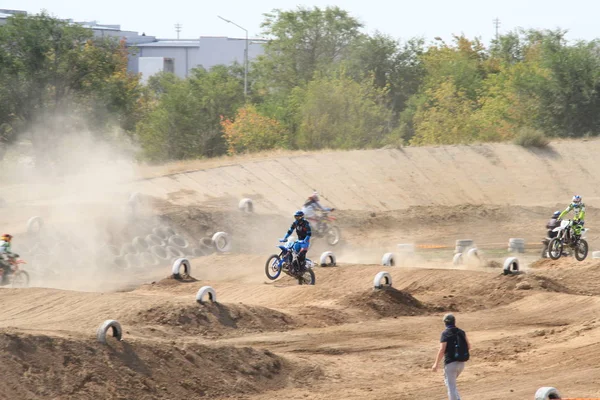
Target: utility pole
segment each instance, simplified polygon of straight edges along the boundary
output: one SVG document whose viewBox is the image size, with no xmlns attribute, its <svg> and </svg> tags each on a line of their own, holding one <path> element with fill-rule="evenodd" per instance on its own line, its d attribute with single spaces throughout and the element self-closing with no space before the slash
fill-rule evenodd
<svg viewBox="0 0 600 400">
<path fill-rule="evenodd" d="M 182 25 L 179 23 L 178 23 L 174 25 L 175 27 L 175 29 L 177 33 L 177 39 L 181 38 L 180 37 L 180 35 L 179 35 L 182 29 Z"/>
<path fill-rule="evenodd" d="M 232 24 L 245 31 L 245 42 L 244 63 L 244 95 L 246 99 L 247 97 L 247 85 L 248 63 L 248 31 L 244 28 L 237 24 L 220 16 L 216 16 L 226 22 Z"/>
<path fill-rule="evenodd" d="M 499 32 L 500 22 L 499 18 L 495 18 L 493 21 L 493 22 L 495 26 L 495 28 L 496 42 L 499 38 Z"/>
</svg>

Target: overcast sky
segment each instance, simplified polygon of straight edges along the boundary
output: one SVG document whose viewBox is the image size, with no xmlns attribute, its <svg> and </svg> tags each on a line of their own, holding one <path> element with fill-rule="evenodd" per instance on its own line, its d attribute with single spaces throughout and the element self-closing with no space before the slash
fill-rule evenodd
<svg viewBox="0 0 600 400">
<path fill-rule="evenodd" d="M 78 21 L 95 21 L 106 24 L 120 24 L 123 30 L 132 30 L 163 38 L 176 38 L 175 23 L 182 24 L 181 38 L 196 38 L 200 36 L 216 36 L 245 37 L 242 30 L 217 18 L 217 14 L 235 22 L 248 30 L 250 37 L 259 37 L 264 13 L 276 8 L 289 10 L 301 5 L 309 7 L 318 6 L 336 5 L 348 11 L 365 25 L 365 31 L 371 33 L 377 30 L 400 39 L 422 36 L 429 40 L 437 36 L 447 39 L 453 34 L 465 34 L 469 39 L 479 35 L 487 44 L 495 33 L 494 18 L 500 18 L 500 32 L 506 32 L 517 27 L 554 29 L 558 27 L 569 30 L 568 38 L 590 40 L 600 37 L 600 0 L 573 1 L 557 0 L 445 0 L 359 0 L 331 1 L 313 0 L 309 1 L 287 0 L 171 0 L 159 2 L 132 0 L 103 0 L 95 1 L 69 0 L 5 0 L 1 4 L 2 8 L 23 10 L 32 13 L 37 13 L 44 9 L 54 16 L 61 18 L 71 18 Z"/>
</svg>

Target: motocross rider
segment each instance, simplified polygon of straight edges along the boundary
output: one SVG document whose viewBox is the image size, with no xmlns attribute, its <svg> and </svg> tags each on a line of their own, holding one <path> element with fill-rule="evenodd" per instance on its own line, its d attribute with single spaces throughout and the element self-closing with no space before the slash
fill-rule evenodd
<svg viewBox="0 0 600 400">
<path fill-rule="evenodd" d="M 581 230 L 584 224 L 585 210 L 585 206 L 580 195 L 573 196 L 571 204 L 558 216 L 558 222 L 568 213 L 573 210 L 575 213 L 573 220 L 573 229 L 574 233 L 578 238 L 581 234 Z"/>
<path fill-rule="evenodd" d="M 304 269 L 305 265 L 306 255 L 309 246 L 311 235 L 311 229 L 309 221 L 304 218 L 304 213 L 302 210 L 298 210 L 294 215 L 295 221 L 291 225 L 284 238 L 280 239 L 280 242 L 286 242 L 288 238 L 292 233 L 295 230 L 298 240 L 300 244 L 300 250 L 298 253 L 298 260 L 301 268 Z"/>
<path fill-rule="evenodd" d="M 11 266 L 9 262 L 9 258 L 16 258 L 20 255 L 12 252 L 11 245 L 12 235 L 8 234 L 3 234 L 0 238 L 0 270 L 2 270 L 2 285 L 6 282 L 9 274 L 11 270 Z"/>
<path fill-rule="evenodd" d="M 316 209 L 319 209 L 323 211 L 333 211 L 334 208 L 323 207 L 319 202 L 319 197 L 317 192 L 315 191 L 306 201 L 303 206 L 302 211 L 308 220 L 317 221 Z"/>
</svg>

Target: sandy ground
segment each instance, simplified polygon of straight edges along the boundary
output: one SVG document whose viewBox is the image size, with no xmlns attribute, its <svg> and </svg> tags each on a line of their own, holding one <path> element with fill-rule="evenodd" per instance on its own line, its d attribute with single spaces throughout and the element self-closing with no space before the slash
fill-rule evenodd
<svg viewBox="0 0 600 400">
<path fill-rule="evenodd" d="M 410 160 L 413 183 L 430 180 L 411 191 L 393 180 L 406 175 L 373 162 L 391 160 L 397 150 L 305 154 L 242 160 L 236 166 L 200 165 L 163 167 L 166 174 L 203 167 L 205 193 L 181 183 L 184 177 L 156 178 L 129 186 L 129 192 L 149 184 L 163 192 L 145 192 L 135 219 L 110 196 L 81 201 L 64 194 L 35 195 L 11 185 L 4 227 L 22 232 L 13 244 L 26 260 L 35 253 L 37 262 L 26 265 L 33 288 L 0 288 L 0 373 L 5 384 L 0 386 L 0 399 L 333 399 L 446 399 L 442 373 L 431 371 L 445 312 L 453 312 L 473 343 L 472 357 L 458 383 L 463 399 L 531 399 L 538 386 L 554 386 L 570 397 L 600 397 L 597 379 L 600 369 L 600 262 L 591 257 L 580 263 L 569 257 L 557 261 L 539 260 L 539 245 L 548 216 L 571 191 L 596 193 L 589 176 L 575 176 L 568 187 L 547 187 L 551 169 L 560 183 L 576 170 L 594 171 L 593 152 L 598 143 L 569 142 L 544 156 L 506 145 L 411 149 L 402 156 Z M 271 282 L 264 275 L 264 263 L 291 222 L 286 213 L 304 192 L 291 195 L 286 189 L 323 173 L 304 158 L 327 157 L 360 179 L 341 177 L 337 187 L 326 195 L 335 206 L 343 241 L 333 248 L 316 239 L 309 255 L 315 261 L 323 250 L 334 250 L 339 265 L 315 268 L 316 286 L 301 286 L 287 277 Z M 170 226 L 193 247 L 219 230 L 231 233 L 232 251 L 191 257 L 193 279 L 177 280 L 170 277 L 171 261 L 121 268 L 89 255 L 98 243 L 120 249 L 136 237 L 145 237 L 153 228 Z M 527 252 L 519 255 L 522 274 L 502 275 L 501 263 L 509 256 L 506 248 L 509 237 L 526 238 Z M 454 241 L 473 238 L 483 257 L 478 264 L 452 265 Z M 271 162 L 300 164 L 306 178 L 280 177 L 281 187 L 257 185 L 259 175 L 266 182 L 283 169 L 271 168 Z M 123 342 L 108 338 L 108 345 L 96 343 L 95 330 L 106 319 L 116 319 L 123 325 Z M 35 214 L 45 217 L 46 237 L 26 233 L 26 219 Z M 600 215 L 593 206 L 588 208 L 590 252 L 600 246 L 600 236 L 592 227 Z M 393 289 L 373 291 L 373 276 L 384 269 L 393 277 Z M 240 195 L 256 195 L 257 213 L 244 214 L 235 209 Z M 206 284 L 216 289 L 218 303 L 196 304 L 195 293 Z M 401 258 L 397 243 L 414 243 L 418 248 L 413 256 Z M 399 261 L 394 267 L 380 265 L 382 254 L 393 251 Z M 448 178 L 463 169 L 472 171 L 457 183 Z M 516 176 L 527 184 L 522 193 L 513 189 Z M 242 176 L 224 170 L 235 167 L 248 173 Z M 270 189 L 276 194 L 267 201 L 260 195 Z M 74 246 L 67 255 L 58 251 L 68 245 Z M 37 239 L 46 249 L 33 251 Z M 357 189 L 371 181 L 367 191 Z M 146 173 L 159 176 L 160 168 Z"/>
</svg>

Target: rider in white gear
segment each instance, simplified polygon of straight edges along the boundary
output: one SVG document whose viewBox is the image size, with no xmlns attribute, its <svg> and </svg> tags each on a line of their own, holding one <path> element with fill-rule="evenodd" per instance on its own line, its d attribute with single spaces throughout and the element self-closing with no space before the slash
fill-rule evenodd
<svg viewBox="0 0 600 400">
<path fill-rule="evenodd" d="M 307 200 L 304 204 L 302 210 L 306 219 L 313 220 L 317 220 L 316 210 L 318 209 L 322 211 L 332 211 L 334 208 L 323 207 L 319 202 L 319 197 L 317 192 L 314 192 Z"/>
</svg>

